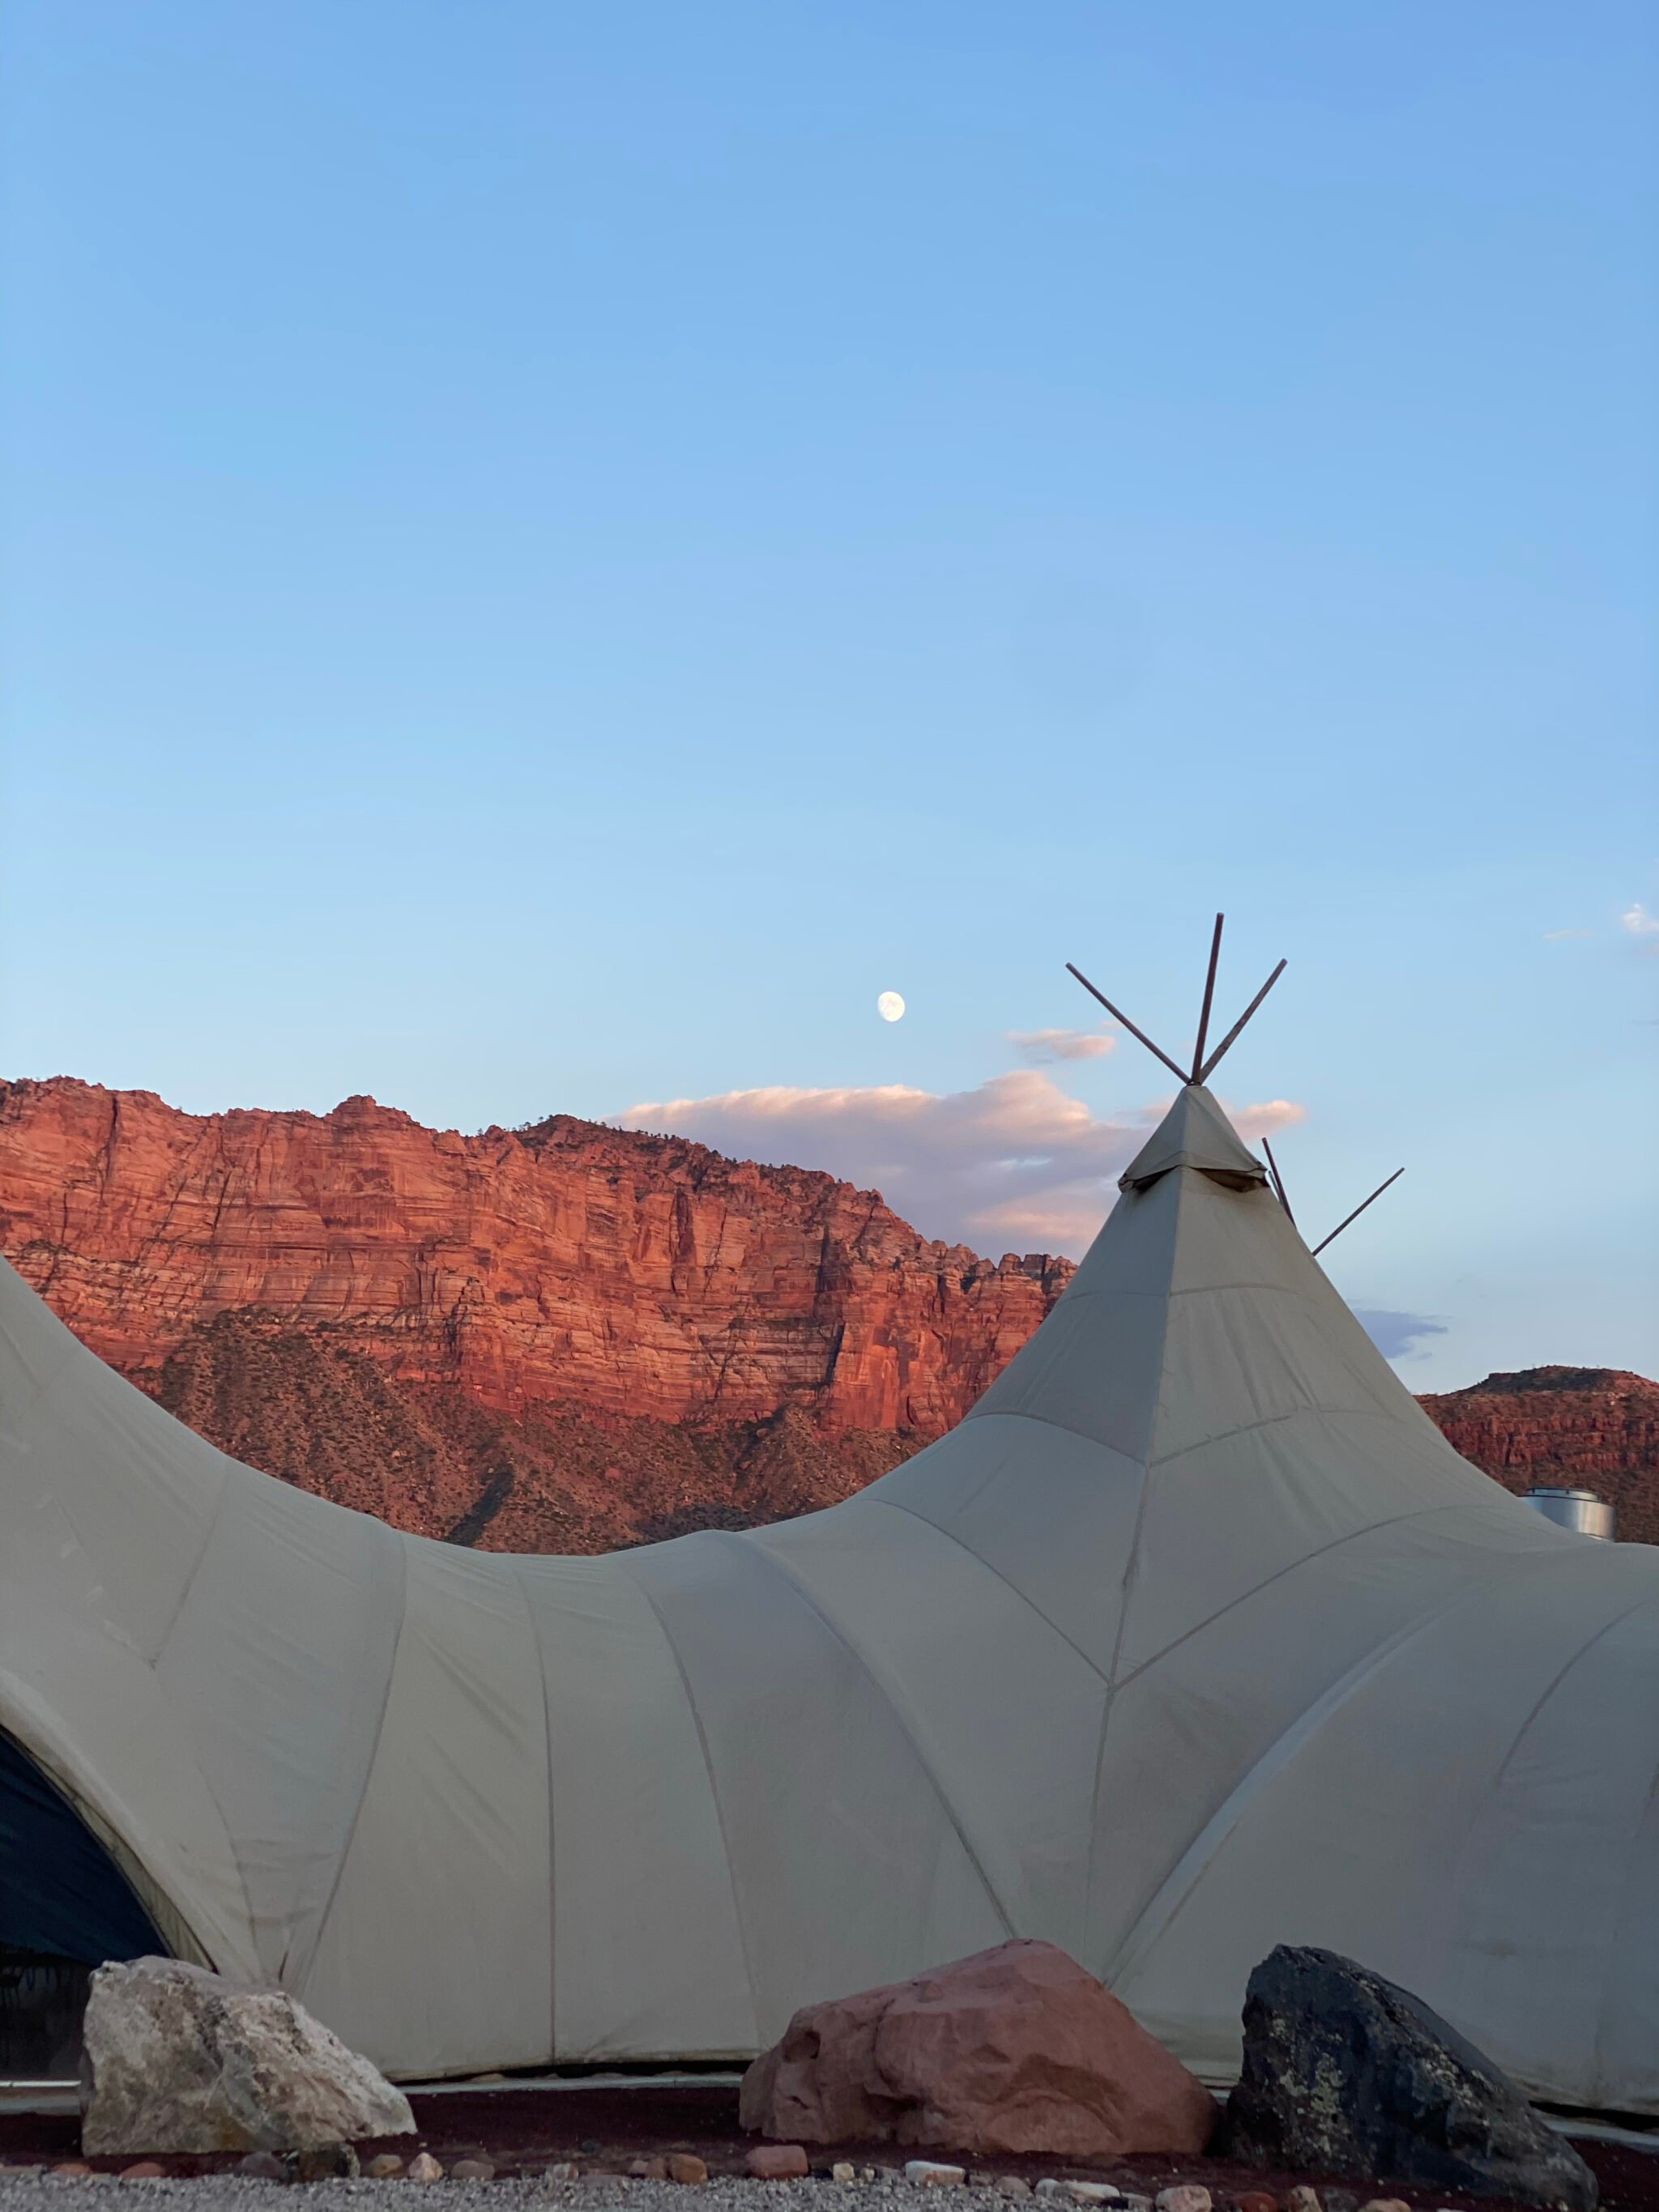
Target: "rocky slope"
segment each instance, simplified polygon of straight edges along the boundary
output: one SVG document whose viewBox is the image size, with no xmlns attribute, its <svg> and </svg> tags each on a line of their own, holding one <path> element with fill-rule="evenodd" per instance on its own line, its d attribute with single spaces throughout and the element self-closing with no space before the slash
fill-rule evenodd
<svg viewBox="0 0 1659 2212">
<path fill-rule="evenodd" d="M 1535 1486 L 1587 1487 L 1617 1508 L 1620 1538 L 1659 1543 L 1659 1384 L 1625 1370 L 1547 1366 L 1511 1373 L 1497 1373 L 1462 1391 L 1423 1396 L 1421 1402 L 1458 1451 L 1518 1494 Z"/>
<path fill-rule="evenodd" d="M 1000 1264 L 920 1237 L 872 1194 L 810 1171 L 734 1163 L 688 1141 L 611 1130 L 568 1117 L 472 1137 L 425 1129 L 404 1114 L 355 1097 L 325 1115 L 252 1111 L 191 1116 L 155 1097 L 60 1079 L 0 1085 L 0 1248 L 91 1348 L 225 1448 L 276 1474 L 422 1531 L 498 1546 L 584 1549 L 659 1534 L 714 1515 L 760 1520 L 845 1495 L 953 1424 L 1038 1323 L 1073 1270 L 1066 1260 L 1008 1255 Z"/>
<path fill-rule="evenodd" d="M 1074 1270 L 1066 1259 L 1008 1255 L 997 1264 L 919 1237 L 878 1199 L 821 1174 L 731 1162 L 700 1146 L 557 1117 L 519 1131 L 434 1132 L 362 1097 L 323 1115 L 251 1111 L 192 1117 L 155 1097 L 62 1079 L 0 1085 L 0 1248 L 90 1347 L 222 1448 L 288 1480 L 420 1532 L 498 1549 L 597 1550 L 708 1525 L 746 1526 L 834 1502 L 951 1426 L 1037 1325 Z M 1659 1385 L 1611 1371 L 1547 1368 L 1423 1401 L 1458 1449 L 1511 1488 L 1580 1481 L 1620 1505 L 1621 1535 L 1659 1541 Z"/>
</svg>

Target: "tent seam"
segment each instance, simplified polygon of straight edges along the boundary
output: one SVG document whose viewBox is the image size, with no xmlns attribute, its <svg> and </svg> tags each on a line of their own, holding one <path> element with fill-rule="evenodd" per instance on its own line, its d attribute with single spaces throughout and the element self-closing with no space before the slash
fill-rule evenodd
<svg viewBox="0 0 1659 2212">
<path fill-rule="evenodd" d="M 1115 1949 L 1103 1980 L 1133 1970 L 1187 1907 L 1237 1825 L 1254 1782 L 1266 1763 L 1285 1746 L 1284 1754 L 1261 1786 L 1266 1786 L 1339 1711 L 1407 1646 L 1463 1605 L 1491 1595 L 1492 1584 L 1483 1582 L 1450 1593 L 1441 1604 L 1401 1626 L 1355 1662 L 1340 1679 L 1292 1717 L 1240 1777 L 1217 1808 L 1202 1821 Z M 1159 1925 L 1136 1954 L 1128 1956 L 1137 1932 L 1206 1835 L 1236 1805 L 1239 1810 L 1214 1837 L 1213 1844 Z M 1503 1577 L 1506 1585 L 1547 1569 L 1548 1562 L 1535 1557 L 1512 1564 Z"/>
<path fill-rule="evenodd" d="M 1132 1593 L 1151 1485 L 1151 1451 L 1140 1462 L 1140 1486 L 1121 1586 L 1121 1593 L 1097 1747 L 1094 1781 L 1091 1798 L 1091 1820 L 1083 1917 L 1085 1945 L 1089 1942 L 1101 1842 L 1100 1806 L 1111 1718 L 1119 1686 L 1116 1679 L 1127 1630 Z M 1156 1431 L 1168 1364 L 1172 1295 L 1166 1284 L 1158 1358 L 1157 1382 L 1150 1413 L 1148 1445 Z M 1169 1250 L 1169 1269 L 1172 1274 L 1181 1232 L 1185 1185 L 1179 1178 L 1175 1184 L 1176 1205 Z"/>
<path fill-rule="evenodd" d="M 1012 1936 L 1012 1921 L 927 1756 L 883 1678 L 851 1635 L 825 1612 L 815 1596 L 775 1553 L 736 1532 L 709 1532 L 724 1535 L 729 1543 L 744 1545 L 744 1549 L 764 1559 L 849 1655 L 866 1678 L 878 1692 L 914 1755 L 1000 1918 Z"/>
<path fill-rule="evenodd" d="M 153 1672 L 159 1668 L 214 1540 L 230 1492 L 234 1473 L 243 1471 L 243 1465 L 222 1451 L 218 1455 L 223 1464 L 224 1474 L 200 1547 L 153 1655 L 145 1661 Z"/>
<path fill-rule="evenodd" d="M 213 1546 L 236 1475 L 243 1465 L 222 1451 L 218 1455 L 223 1466 L 223 1479 L 200 1547 L 152 1657 L 145 1662 L 159 1684 L 159 1673 L 173 1635 L 187 1607 L 188 1601 Z M 204 1790 L 222 1821 L 232 1863 L 241 1887 L 243 1901 L 250 1931 L 255 1917 L 253 1899 L 238 1838 L 227 1814 L 199 1761 L 197 1767 Z"/>
<path fill-rule="evenodd" d="M 1351 1529 L 1286 1564 L 1238 1595 L 1139 1663 L 1123 1679 L 1118 1687 L 1126 1688 L 1188 1642 L 1302 1567 L 1376 1532 L 1412 1522 L 1470 1510 L 1463 1501 L 1457 1501 L 1445 1505 L 1417 1508 Z"/>
<path fill-rule="evenodd" d="M 1009 1937 L 1015 1936 L 1014 1923 L 933 1769 L 884 1680 L 852 1636 L 825 1612 L 817 1599 L 777 1556 L 737 1531 L 708 1532 L 764 1561 L 844 1649 L 880 1697 L 908 1747 Z"/>
<path fill-rule="evenodd" d="M 917 1463 L 954 1431 L 946 1430 L 945 1434 L 908 1460 L 903 1462 L 861 1491 L 854 1494 L 855 1498 L 872 1498 L 888 1503 L 884 1494 L 886 1486 Z M 965 1510 L 976 1502 L 1005 1471 L 1006 1462 L 999 1462 L 992 1466 L 970 1488 L 966 1489 L 959 1501 L 960 1509 Z M 987 1418 L 1018 1419 L 1020 1416 L 993 1415 Z M 840 1501 L 842 1504 L 852 1503 L 852 1499 Z M 839 1506 L 824 1510 L 840 1510 Z"/>
<path fill-rule="evenodd" d="M 1659 1762 L 1656 1763 L 1630 1840 L 1626 1863 L 1620 1887 L 1620 1903 L 1613 1922 L 1614 1935 L 1603 1965 L 1595 2014 L 1595 2025 L 1592 2040 L 1593 2079 L 1599 2090 L 1602 2083 L 1605 2065 L 1602 2055 L 1603 2031 L 1609 2000 L 1609 1986 L 1615 1957 L 1622 1961 L 1625 1953 L 1618 1939 L 1629 1913 L 1631 1893 L 1638 1868 L 1640 1845 L 1659 1794 Z"/>
<path fill-rule="evenodd" d="M 396 1538 L 402 1589 L 398 1627 L 380 1705 L 362 1784 L 322 1911 L 318 1917 L 317 1930 L 300 1984 L 300 1995 L 307 1987 L 325 1946 L 327 1930 L 361 1820 L 362 1810 L 374 1780 L 400 1655 L 409 1612 L 409 1551 L 414 1539 L 401 1532 L 388 1531 Z"/>
<path fill-rule="evenodd" d="M 736 1867 L 705 1727 L 686 1666 L 654 1595 L 646 1583 L 616 1555 L 622 1575 L 639 1591 L 649 1608 L 675 1667 L 695 1728 L 717 1826 L 720 1836 L 740 1954 L 749 1992 L 756 2047 L 760 2044 L 760 2005 L 741 1899 L 738 1892 Z"/>
<path fill-rule="evenodd" d="M 1295 1418 L 1297 1414 L 1317 1413 L 1395 1424 L 1399 1419 L 1399 1413 L 1377 1407 L 1357 1407 L 1310 1403 L 1284 1415 L 1264 1417 L 1261 1422 L 1244 1424 L 1239 1431 L 1223 1431 L 1155 1460 L 1137 1461 L 1121 1447 L 1076 1425 L 1026 1408 L 992 1408 L 983 1417 L 971 1411 L 963 1420 L 982 1418 L 1027 1420 L 1049 1427 L 1114 1454 L 1130 1467 L 1144 1470 L 1154 1466 L 1162 1466 L 1250 1428 Z M 1461 1459 L 1462 1455 L 1453 1453 L 1452 1457 Z"/>
<path fill-rule="evenodd" d="M 1108 1673 L 1019 1587 L 963 1539 L 915 1508 L 878 1498 L 870 1502 L 915 1519 L 961 1550 L 1012 1594 L 1027 1610 L 1073 1652 L 1103 1686 L 1110 1681 Z"/>
<path fill-rule="evenodd" d="M 1315 1401 L 1294 1407 L 1280 1414 L 1262 1416 L 1210 1434 L 1147 1462 L 1148 1468 L 1167 1466 L 1243 1436 L 1311 1415 L 1364 1419 L 1397 1420 L 1397 1415 L 1382 1408 L 1354 1407 Z"/>
<path fill-rule="evenodd" d="M 1086 1944 L 1091 1924 L 1100 1838 L 1100 1803 L 1109 1724 L 1118 1686 L 1115 1679 L 1127 1626 L 1130 1593 L 1144 1519 L 1150 1480 L 1148 1470 L 1143 1467 L 1135 1516 L 1125 1569 L 1120 1583 L 1121 1596 L 1099 1735 L 1091 1802 L 1091 1825 L 1085 1892 L 1083 1925 Z"/>
<path fill-rule="evenodd" d="M 959 1428 L 970 1420 L 1036 1424 L 1077 1438 L 1097 1452 L 1108 1455 L 1120 1465 L 1109 1472 L 1139 1474 L 1146 1464 L 1119 1447 L 1034 1412 L 995 1408 L 981 1413 L 976 1407 L 963 1417 Z M 886 1476 L 854 1496 L 881 1496 L 885 1484 L 918 1462 L 924 1455 L 920 1453 L 911 1461 L 903 1462 Z M 973 1504 L 1005 1469 L 1001 1463 L 985 1476 L 963 1500 L 964 1506 Z M 943 1443 L 957 1432 L 953 1429 L 935 1442 Z"/>
<path fill-rule="evenodd" d="M 1471 1817 L 1460 1845 L 1455 1867 L 1460 1869 L 1467 1856 L 1480 1816 L 1495 1800 L 1500 1785 L 1531 1728 L 1581 1661 L 1609 1634 L 1628 1619 L 1656 1603 L 1651 1590 L 1612 1615 L 1571 1655 L 1534 1702 L 1502 1759 L 1480 1809 Z M 1600 2069 L 1601 2023 L 1604 1995 L 1598 1994 L 1591 2046 L 1593 2064 Z M 1650 1788 L 1628 1845 L 1632 1854 L 1638 1841 L 1652 1791 Z M 1621 1887 L 1618 1922 L 1622 1922 L 1630 1876 L 1628 1864 Z M 1611 1947 L 1605 1955 L 1599 1989 L 1605 1993 L 1607 1967 L 1612 1955 Z"/>
<path fill-rule="evenodd" d="M 1632 1614 L 1656 1602 L 1651 1590 L 1608 1619 L 1571 1655 L 1537 1699 L 1516 1734 L 1492 1778 L 1492 1793 L 1496 1793 L 1526 1736 L 1543 1711 L 1582 1660 L 1612 1632 Z"/>
<path fill-rule="evenodd" d="M 557 2057 L 557 1848 L 555 1822 L 551 1709 L 545 1653 L 537 1617 L 520 1557 L 514 1554 L 511 1560 L 511 1578 L 525 1612 L 537 1658 L 542 1693 L 548 1813 L 548 1854 L 547 1879 L 550 1968 L 548 2058 L 552 2063 Z"/>
</svg>

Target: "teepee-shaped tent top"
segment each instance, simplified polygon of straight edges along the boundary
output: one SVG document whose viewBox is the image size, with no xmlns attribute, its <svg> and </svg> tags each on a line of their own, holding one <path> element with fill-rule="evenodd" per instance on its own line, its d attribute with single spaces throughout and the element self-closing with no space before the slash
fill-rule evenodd
<svg viewBox="0 0 1659 2212">
<path fill-rule="evenodd" d="M 1157 1129 L 1120 1177 L 1120 1189 L 1142 1189 L 1176 1167 L 1192 1167 L 1229 1186 L 1240 1188 L 1267 1182 L 1266 1171 L 1247 1150 L 1209 1092 L 1194 1084 L 1184 1087 Z"/>
</svg>

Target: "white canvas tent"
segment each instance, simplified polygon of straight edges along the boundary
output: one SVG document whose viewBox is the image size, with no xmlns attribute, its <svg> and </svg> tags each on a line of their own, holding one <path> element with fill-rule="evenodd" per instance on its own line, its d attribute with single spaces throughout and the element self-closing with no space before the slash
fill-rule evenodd
<svg viewBox="0 0 1659 2212">
<path fill-rule="evenodd" d="M 1051 1317 L 955 1431 L 842 1506 L 750 1534 L 706 1533 L 605 1559 L 481 1556 L 398 1533 L 228 1461 L 97 1362 L 9 1269 L 0 1269 L 0 1727 L 82 1812 L 179 1954 L 288 1986 L 349 2041 L 404 2077 L 601 2058 L 752 2054 L 800 2003 L 909 1973 L 1019 1933 L 1052 1939 L 1109 1981 L 1158 2036 L 1215 2081 L 1234 2066 L 1245 1976 L 1276 1942 L 1327 1944 L 1413 1987 L 1543 2096 L 1577 2106 L 1659 2111 L 1659 1550 L 1597 1543 L 1554 1528 L 1452 1453 L 1349 1315 L 1206 1090 L 1192 1084 L 1130 1170 L 1117 1206 Z"/>
</svg>

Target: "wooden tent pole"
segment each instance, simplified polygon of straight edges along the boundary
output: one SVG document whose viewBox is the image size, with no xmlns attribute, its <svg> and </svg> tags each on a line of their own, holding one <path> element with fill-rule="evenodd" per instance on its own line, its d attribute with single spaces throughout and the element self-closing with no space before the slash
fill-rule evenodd
<svg viewBox="0 0 1659 2212">
<path fill-rule="evenodd" d="M 1196 1080 L 1205 1082 L 1239 1036 L 1287 965 L 1287 960 L 1282 959 L 1219 1045 L 1200 1070 Z"/>
<path fill-rule="evenodd" d="M 1224 915 L 1218 913 L 1216 917 L 1192 1066 L 1191 1082 L 1200 1082 L 1212 1004 Z"/>
<path fill-rule="evenodd" d="M 1395 1171 L 1317 1245 L 1312 1248 L 1312 1255 L 1316 1256 L 1321 1252 L 1354 1220 L 1405 1171 L 1403 1167 Z"/>
<path fill-rule="evenodd" d="M 1294 1217 L 1279 1170 L 1267 1139 L 1264 1137 L 1263 1146 L 1276 1192 L 1282 1207 L 1293 1227 L 1295 1226 Z"/>
<path fill-rule="evenodd" d="M 1124 1028 L 1156 1056 L 1175 1076 L 1184 1087 L 1190 1079 L 1185 1072 L 1104 996 L 1073 963 L 1066 962 L 1067 969 Z"/>
</svg>

